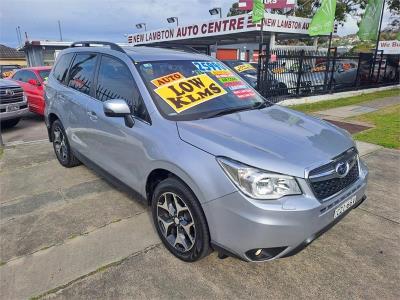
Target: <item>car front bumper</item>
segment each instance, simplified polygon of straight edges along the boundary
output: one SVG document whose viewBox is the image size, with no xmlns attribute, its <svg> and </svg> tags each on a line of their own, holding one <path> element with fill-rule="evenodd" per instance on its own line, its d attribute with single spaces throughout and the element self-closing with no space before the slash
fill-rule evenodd
<svg viewBox="0 0 400 300">
<path fill-rule="evenodd" d="M 6 104 L 0 104 L 0 120 L 3 121 L 19 118 L 25 116 L 29 111 L 28 107 L 27 102 L 23 101 L 14 103 Z M 18 110 L 7 112 L 7 107 L 11 105 L 16 106 Z"/>
<path fill-rule="evenodd" d="M 264 261 L 292 255 L 300 251 L 344 217 L 347 213 L 364 201 L 368 175 L 367 167 L 360 162 L 360 175 L 358 180 L 337 195 L 324 202 L 320 202 L 314 197 L 305 180 L 299 181 L 304 195 L 284 197 L 278 200 L 268 201 L 261 201 L 248 198 L 238 191 L 203 204 L 203 208 L 208 222 L 212 243 L 214 248 L 247 261 Z M 356 196 L 356 204 L 334 220 L 334 210 L 353 196 Z M 259 249 L 263 251 L 261 257 L 253 254 Z"/>
</svg>

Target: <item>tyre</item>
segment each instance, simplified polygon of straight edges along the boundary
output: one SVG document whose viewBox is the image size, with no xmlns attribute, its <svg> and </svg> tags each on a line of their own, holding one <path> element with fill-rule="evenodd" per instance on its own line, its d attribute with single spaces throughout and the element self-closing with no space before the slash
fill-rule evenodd
<svg viewBox="0 0 400 300">
<path fill-rule="evenodd" d="M 17 119 L 13 119 L 2 121 L 1 122 L 1 126 L 4 128 L 10 128 L 15 126 L 19 123 L 20 119 L 21 118 L 15 118 Z"/>
<path fill-rule="evenodd" d="M 198 201 L 192 192 L 186 185 L 176 178 L 171 177 L 164 180 L 157 185 L 153 194 L 152 201 L 152 211 L 153 221 L 157 231 L 163 243 L 168 250 L 179 259 L 188 262 L 194 262 L 204 257 L 210 253 L 210 239 L 206 219 Z"/>
<path fill-rule="evenodd" d="M 79 160 L 75 157 L 71 150 L 65 131 L 62 124 L 59 120 L 55 120 L 51 127 L 51 136 L 53 143 L 53 147 L 58 160 L 62 166 L 69 168 L 76 166 L 80 164 Z"/>
</svg>

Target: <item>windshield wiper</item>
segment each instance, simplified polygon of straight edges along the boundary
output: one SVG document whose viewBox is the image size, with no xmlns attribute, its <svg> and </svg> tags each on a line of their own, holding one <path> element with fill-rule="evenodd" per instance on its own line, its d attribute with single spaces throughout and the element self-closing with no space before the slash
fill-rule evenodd
<svg viewBox="0 0 400 300">
<path fill-rule="evenodd" d="M 213 111 L 207 114 L 203 117 L 201 118 L 204 119 L 211 118 L 220 116 L 234 113 L 236 112 L 249 110 L 256 109 L 260 109 L 265 107 L 268 106 L 268 103 L 264 101 L 262 102 L 258 102 L 251 106 L 245 106 L 229 108 L 216 111 Z"/>
<path fill-rule="evenodd" d="M 265 101 L 261 102 L 259 102 L 254 104 L 252 108 L 255 109 L 260 109 L 271 106 L 271 104 L 269 102 Z"/>
</svg>

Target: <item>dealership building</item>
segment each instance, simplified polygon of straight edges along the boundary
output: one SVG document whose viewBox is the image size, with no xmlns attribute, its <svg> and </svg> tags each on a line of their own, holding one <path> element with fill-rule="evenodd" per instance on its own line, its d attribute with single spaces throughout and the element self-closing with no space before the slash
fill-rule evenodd
<svg viewBox="0 0 400 300">
<path fill-rule="evenodd" d="M 244 14 L 230 17 L 215 19 L 191 25 L 184 25 L 137 33 L 128 35 L 128 44 L 125 43 L 121 45 L 154 45 L 161 44 L 168 45 L 189 46 L 193 48 L 222 60 L 233 60 L 237 59 L 249 61 L 258 61 L 259 46 L 261 41 L 271 48 L 299 49 L 316 50 L 316 43 L 312 46 L 291 46 L 285 45 L 287 40 L 299 40 L 303 39 L 310 40 L 307 30 L 311 19 L 275 14 L 265 14 L 262 35 L 261 34 L 261 24 L 253 24 L 251 14 Z M 25 52 L 28 66 L 32 66 L 53 65 L 57 54 L 63 49 L 68 48 L 72 41 L 27 40 L 23 46 L 19 49 Z"/>
<path fill-rule="evenodd" d="M 265 13 L 263 25 L 263 29 L 261 32 L 261 23 L 253 24 L 251 14 L 244 14 L 225 18 L 215 19 L 195 24 L 178 26 L 173 28 L 164 28 L 156 30 L 132 34 L 128 36 L 128 43 L 134 45 L 143 45 L 156 44 L 189 46 L 223 60 L 230 60 L 239 59 L 249 61 L 257 61 L 260 42 L 267 45 L 271 48 L 289 48 L 293 49 L 297 48 L 315 50 L 316 48 L 316 42 L 311 46 L 290 46 L 284 45 L 286 40 L 298 40 L 305 39 L 310 40 L 307 29 L 312 19 L 275 14 Z M 281 45 L 276 44 L 279 39 Z"/>
</svg>

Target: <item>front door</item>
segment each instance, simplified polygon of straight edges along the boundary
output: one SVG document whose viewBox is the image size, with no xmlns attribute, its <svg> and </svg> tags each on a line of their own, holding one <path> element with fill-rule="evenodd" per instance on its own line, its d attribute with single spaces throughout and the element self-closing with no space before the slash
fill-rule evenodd
<svg viewBox="0 0 400 300">
<path fill-rule="evenodd" d="M 144 146 L 146 137 L 148 137 L 151 127 L 147 121 L 148 119 L 147 112 L 137 87 L 130 71 L 125 63 L 113 57 L 103 55 L 101 58 L 94 93 L 96 100 L 92 99 L 87 102 L 88 128 L 87 142 L 91 146 L 90 159 L 102 168 L 126 184 L 139 191 L 139 184 L 142 172 L 145 168 L 144 164 L 147 159 L 146 150 Z M 125 125 L 124 118 L 120 117 L 109 117 L 105 116 L 103 108 L 103 102 L 112 99 L 124 99 L 131 108 L 136 121 L 134 126 L 130 128 Z"/>
</svg>

